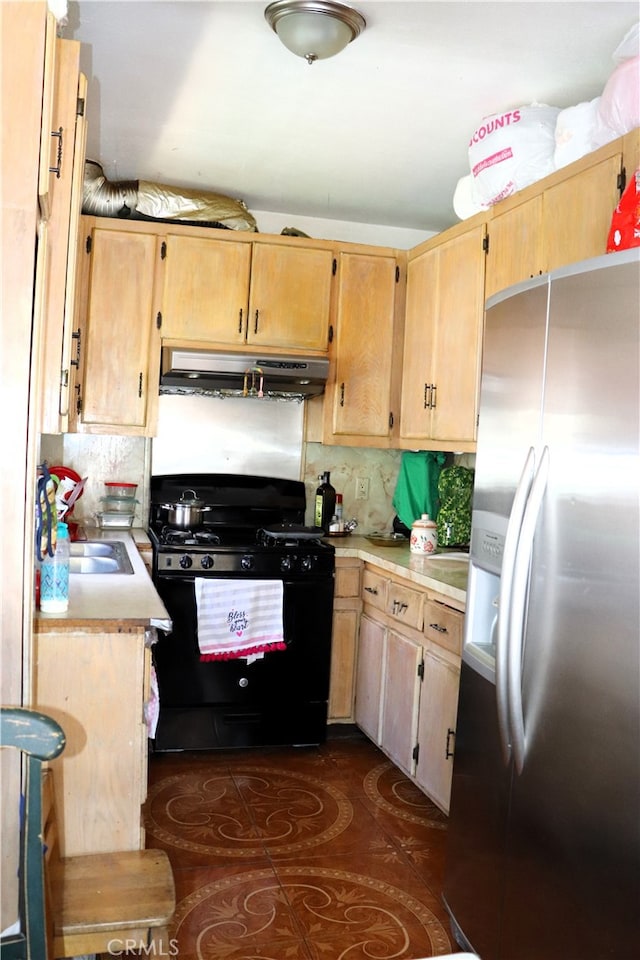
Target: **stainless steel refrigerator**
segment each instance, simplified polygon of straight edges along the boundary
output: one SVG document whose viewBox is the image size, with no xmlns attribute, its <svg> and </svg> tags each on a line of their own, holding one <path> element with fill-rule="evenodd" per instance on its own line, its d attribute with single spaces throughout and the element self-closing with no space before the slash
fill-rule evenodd
<svg viewBox="0 0 640 960">
<path fill-rule="evenodd" d="M 640 251 L 636 249 L 586 261 L 513 287 L 489 299 L 487 306 L 466 619 L 444 893 L 457 941 L 487 960 L 636 960 L 640 955 L 640 552 L 639 529 L 640 473 Z"/>
</svg>

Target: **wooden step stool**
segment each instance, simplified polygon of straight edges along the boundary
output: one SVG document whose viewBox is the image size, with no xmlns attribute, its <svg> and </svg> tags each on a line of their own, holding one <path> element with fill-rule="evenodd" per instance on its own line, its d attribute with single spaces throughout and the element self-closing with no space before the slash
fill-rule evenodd
<svg viewBox="0 0 640 960">
<path fill-rule="evenodd" d="M 176 953 L 170 949 L 168 926 L 175 910 L 175 890 L 172 868 L 164 851 L 145 850 L 97 854 L 60 858 L 53 793 L 53 771 L 48 769 L 43 772 L 43 836 L 45 844 L 45 893 L 48 903 L 49 941 L 52 945 L 51 958 L 64 958 L 96 953 L 119 955 L 128 948 L 148 957 L 168 957 Z"/>
</svg>

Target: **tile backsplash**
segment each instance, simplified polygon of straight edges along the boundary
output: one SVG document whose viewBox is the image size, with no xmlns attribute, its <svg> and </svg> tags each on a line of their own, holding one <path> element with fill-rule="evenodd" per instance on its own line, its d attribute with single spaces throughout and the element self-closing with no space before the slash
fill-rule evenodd
<svg viewBox="0 0 640 960">
<path fill-rule="evenodd" d="M 395 512 L 392 503 L 403 451 L 327 446 L 317 443 L 305 443 L 303 447 L 302 478 L 305 483 L 307 506 L 305 522 L 312 525 L 315 493 L 321 472 L 330 471 L 332 484 L 338 493 L 343 493 L 343 519 L 357 518 L 359 534 L 367 534 L 376 531 L 390 531 Z M 42 436 L 40 458 L 51 464 L 64 464 L 88 479 L 85 489 L 74 511 L 74 518 L 91 520 L 100 509 L 105 480 L 138 483 L 135 525 L 145 527 L 148 514 L 148 479 L 151 467 L 151 439 L 133 437 L 68 434 L 63 436 Z M 356 500 L 356 480 L 360 478 L 367 479 L 369 490 L 367 500 Z M 452 456 L 453 462 L 473 468 L 476 460 L 472 453 Z"/>
</svg>

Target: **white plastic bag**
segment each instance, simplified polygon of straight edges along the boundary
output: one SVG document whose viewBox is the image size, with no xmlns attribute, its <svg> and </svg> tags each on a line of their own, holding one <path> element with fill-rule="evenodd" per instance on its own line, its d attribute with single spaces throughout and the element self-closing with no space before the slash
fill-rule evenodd
<svg viewBox="0 0 640 960">
<path fill-rule="evenodd" d="M 555 137 L 554 167 L 559 169 L 587 154 L 594 149 L 594 140 L 598 117 L 598 108 L 600 97 L 593 100 L 575 105 L 562 110 L 558 115 L 556 124 Z"/>
<path fill-rule="evenodd" d="M 486 117 L 472 135 L 469 145 L 469 157 L 475 202 L 484 205 L 492 205 L 554 171 L 555 129 L 559 108 L 535 103 L 498 114 Z"/>
<path fill-rule="evenodd" d="M 599 100 L 597 116 L 597 127 L 594 139 L 594 146 L 598 147 L 640 126 L 640 55 L 623 60 L 618 65 L 609 78 Z"/>
<path fill-rule="evenodd" d="M 453 207 L 455 212 L 459 219 L 464 220 L 488 208 L 478 203 L 473 196 L 473 186 L 471 174 L 459 179 L 454 192 L 453 201 Z"/>
</svg>

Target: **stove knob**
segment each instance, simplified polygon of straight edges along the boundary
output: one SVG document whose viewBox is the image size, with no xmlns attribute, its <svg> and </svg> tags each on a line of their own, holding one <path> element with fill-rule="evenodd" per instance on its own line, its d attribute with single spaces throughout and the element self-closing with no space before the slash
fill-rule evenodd
<svg viewBox="0 0 640 960">
<path fill-rule="evenodd" d="M 187 553 L 180 558 L 179 563 L 180 567 L 184 569 L 189 569 L 192 565 L 192 558 Z"/>
<path fill-rule="evenodd" d="M 244 555 L 241 559 L 241 569 L 246 570 L 252 570 L 255 564 L 255 560 L 253 556 L 249 555 Z"/>
<path fill-rule="evenodd" d="M 313 564 L 313 558 L 310 556 L 305 556 L 302 560 L 302 568 L 304 571 L 308 571 L 312 570 Z"/>
<path fill-rule="evenodd" d="M 292 568 L 292 560 L 290 556 L 286 556 L 281 559 L 280 566 L 281 571 L 290 571 Z"/>
<path fill-rule="evenodd" d="M 208 555 L 204 555 L 201 559 L 201 567 L 206 570 L 213 568 L 214 564 L 214 560 L 212 556 Z"/>
</svg>

